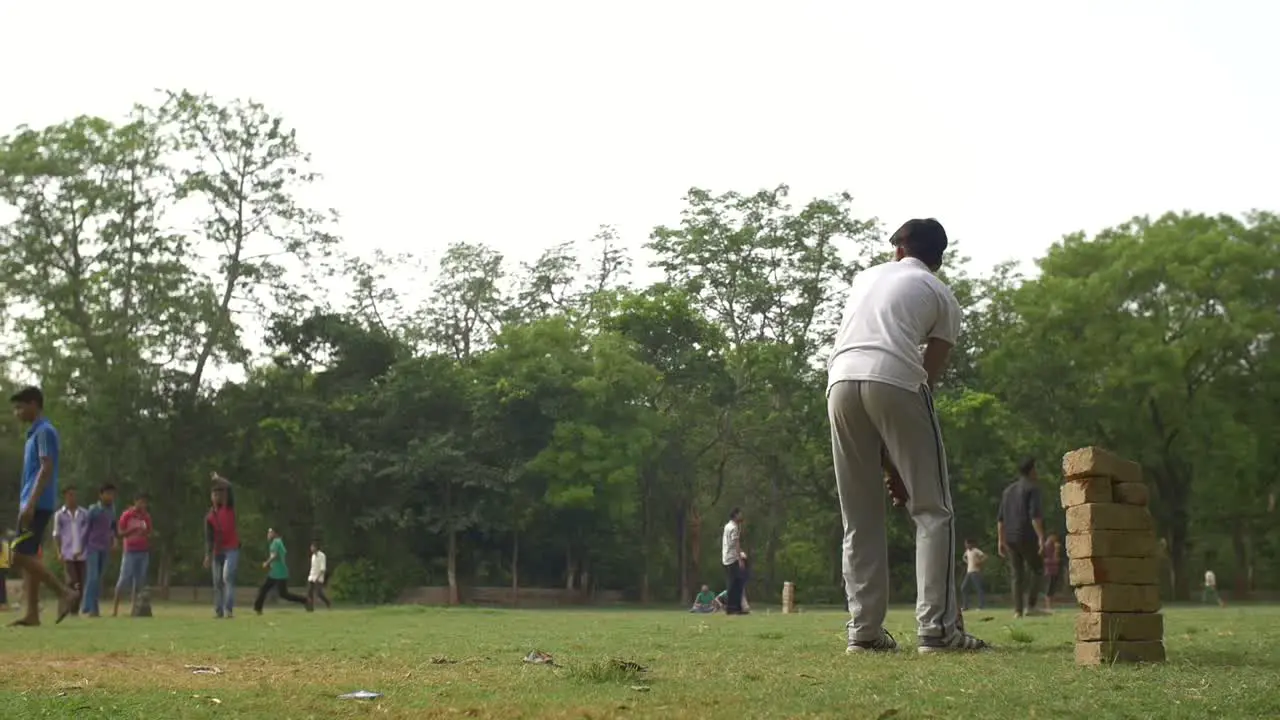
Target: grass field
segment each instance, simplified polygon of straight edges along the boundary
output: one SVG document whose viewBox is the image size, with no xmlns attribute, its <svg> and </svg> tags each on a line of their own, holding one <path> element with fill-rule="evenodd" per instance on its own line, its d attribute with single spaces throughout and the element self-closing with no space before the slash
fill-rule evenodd
<svg viewBox="0 0 1280 720">
<path fill-rule="evenodd" d="M 157 606 L 155 619 L 70 619 L 61 626 L 0 630 L 4 671 L 0 676 L 0 718 L 398 718 L 468 717 L 659 718 L 1046 718 L 1085 717 L 1130 718 L 1280 717 L 1280 607 L 1167 610 L 1168 665 L 1079 669 L 1072 664 L 1072 612 L 1013 623 L 1005 610 L 968 613 L 970 629 L 998 645 L 997 651 L 977 656 L 919 656 L 914 650 L 912 614 L 906 608 L 893 611 L 889 625 L 906 650 L 893 656 L 845 656 L 842 612 L 831 611 L 785 616 L 760 610 L 748 617 L 695 616 L 676 610 L 531 611 L 402 607 L 305 613 L 289 608 L 269 608 L 266 615 L 214 621 L 205 607 Z M 563 668 L 525 665 L 521 660 L 533 648 L 551 653 Z M 385 693 L 374 701 L 338 700 L 336 695 L 360 689 Z M 613 657 L 649 666 L 648 673 L 634 674 L 611 667 Z M 194 675 L 187 665 L 215 665 L 222 673 Z"/>
</svg>

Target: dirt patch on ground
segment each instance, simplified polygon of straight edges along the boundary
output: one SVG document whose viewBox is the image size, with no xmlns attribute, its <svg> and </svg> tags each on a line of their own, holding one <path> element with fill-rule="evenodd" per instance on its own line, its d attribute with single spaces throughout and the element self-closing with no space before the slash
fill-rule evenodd
<svg viewBox="0 0 1280 720">
<path fill-rule="evenodd" d="M 242 657 L 230 662 L 222 658 L 145 653 L 106 652 L 108 653 L 75 655 L 38 653 L 6 653 L 6 671 L 0 677 L 0 687 L 40 690 L 54 690 L 70 688 L 95 688 L 197 690 L 226 687 L 229 683 L 239 687 L 280 683 L 298 684 L 312 681 L 325 682 L 324 665 L 317 663 L 301 663 L 250 657 Z M 195 668 L 218 668 L 218 673 L 196 673 Z"/>
</svg>

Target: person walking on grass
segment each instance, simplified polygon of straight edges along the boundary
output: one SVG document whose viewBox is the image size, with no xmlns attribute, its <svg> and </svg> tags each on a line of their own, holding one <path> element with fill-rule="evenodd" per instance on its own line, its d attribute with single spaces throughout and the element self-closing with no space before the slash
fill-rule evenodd
<svg viewBox="0 0 1280 720">
<path fill-rule="evenodd" d="M 327 557 L 321 549 L 318 541 L 312 541 L 310 548 L 311 552 L 311 563 L 308 578 L 308 603 L 310 608 L 314 608 L 317 596 L 325 604 L 326 608 L 331 609 L 332 605 L 324 590 L 325 586 L 327 570 Z"/>
<path fill-rule="evenodd" d="M 1045 542 L 1041 489 L 1034 459 L 1028 458 L 1018 466 L 1019 477 L 1004 489 L 999 507 L 997 527 L 1000 557 L 1008 559 L 1012 573 L 1012 589 L 1016 619 L 1027 615 L 1042 615 L 1047 614 L 1036 607 L 1044 568 L 1043 557 Z"/>
<path fill-rule="evenodd" d="M 216 472 L 212 473 L 211 506 L 205 520 L 206 554 L 204 560 L 204 568 L 211 569 L 215 611 L 215 619 L 232 618 L 234 609 L 235 581 L 240 551 L 236 519 L 233 489 L 230 482 Z"/>
<path fill-rule="evenodd" d="M 52 518 L 58 494 L 58 477 L 60 441 L 57 431 L 44 415 L 44 395 L 37 387 L 27 387 L 10 397 L 15 417 L 30 425 L 25 443 L 19 507 L 18 530 L 12 546 L 12 565 L 21 571 L 24 579 L 24 615 L 10 625 L 21 627 L 39 626 L 39 598 L 41 584 L 53 588 L 59 597 L 58 624 L 78 605 L 78 593 L 58 579 L 42 562 L 40 552 L 46 530 Z"/>
<path fill-rule="evenodd" d="M 57 557 L 64 567 L 65 582 L 83 598 L 86 576 L 86 544 L 88 532 L 88 510 L 78 505 L 75 488 L 68 487 L 63 490 L 64 505 L 54 516 L 53 536 L 57 544 Z M 78 602 L 71 610 L 72 615 L 79 615 L 80 605 Z"/>
<path fill-rule="evenodd" d="M 268 570 L 267 577 L 260 588 L 254 603 L 254 610 L 257 615 L 262 614 L 266 598 L 271 590 L 275 589 L 281 599 L 306 606 L 308 611 L 312 611 L 313 607 L 308 603 L 307 599 L 293 594 L 287 589 L 288 569 L 286 559 L 286 547 L 280 535 L 273 529 L 269 529 L 267 533 L 269 544 L 269 551 L 267 560 L 262 564 L 263 568 Z"/>
<path fill-rule="evenodd" d="M 1216 575 L 1211 569 L 1206 569 L 1204 577 L 1204 584 L 1201 603 L 1207 603 L 1211 600 L 1216 603 L 1219 607 L 1225 607 L 1225 602 L 1221 597 L 1217 588 Z"/>
<path fill-rule="evenodd" d="M 99 490 L 98 501 L 88 508 L 85 547 L 85 581 L 81 612 L 88 617 L 100 617 L 101 582 L 108 564 L 110 551 L 118 548 L 117 528 L 114 503 L 116 488 L 112 483 L 106 483 Z"/>
<path fill-rule="evenodd" d="M 124 550 L 121 563 L 121 569 L 115 590 L 112 617 L 118 616 L 122 593 L 127 589 L 130 597 L 131 606 L 135 603 L 139 594 L 146 589 L 149 566 L 150 540 L 153 530 L 152 520 L 148 510 L 149 496 L 142 492 L 136 497 L 133 506 L 123 512 L 118 521 L 119 535 L 123 542 Z"/>
<path fill-rule="evenodd" d="M 727 595 L 725 605 L 725 613 L 729 615 L 740 615 L 747 614 L 743 607 L 743 598 L 746 576 L 746 554 L 741 547 L 741 525 L 744 519 L 741 509 L 735 507 L 731 512 L 722 534 L 722 562 L 726 572 Z"/>
<path fill-rule="evenodd" d="M 982 569 L 987 557 L 983 551 L 971 540 L 965 539 L 965 545 L 966 549 L 963 556 L 966 565 L 967 571 L 960 588 L 961 602 L 961 610 L 968 610 L 970 606 L 968 599 L 971 590 L 976 592 L 979 610 L 984 609 L 985 603 Z"/>
<path fill-rule="evenodd" d="M 1058 594 L 1061 584 L 1061 545 L 1058 535 L 1050 533 L 1043 546 L 1044 573 L 1046 586 L 1045 595 L 1045 608 L 1046 612 L 1052 612 L 1054 597 Z"/>
<path fill-rule="evenodd" d="M 912 219 L 891 236 L 895 261 L 874 266 L 855 275 L 828 363 L 827 404 L 836 481 L 843 524 L 843 575 L 851 618 L 847 624 L 847 652 L 896 651 L 898 643 L 884 628 L 890 588 L 884 473 L 903 482 L 888 483 L 896 500 L 903 500 L 916 528 L 917 627 L 919 652 L 978 651 L 990 646 L 961 629 L 956 587 L 956 544 L 953 507 L 944 447 L 933 401 L 933 389 L 944 371 L 960 330 L 961 309 L 953 293 L 937 275 L 949 242 L 943 226 L 935 219 Z"/>
</svg>

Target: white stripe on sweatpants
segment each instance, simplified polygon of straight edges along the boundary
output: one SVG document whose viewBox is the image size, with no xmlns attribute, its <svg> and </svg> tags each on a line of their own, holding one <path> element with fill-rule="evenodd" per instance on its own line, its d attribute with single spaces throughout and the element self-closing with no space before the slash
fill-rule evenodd
<svg viewBox="0 0 1280 720">
<path fill-rule="evenodd" d="M 843 568 L 850 613 L 851 640 L 875 640 L 881 631 L 889 599 L 889 576 L 886 528 L 886 497 L 880 460 L 882 445 L 901 474 L 910 496 L 906 507 L 916 525 L 917 616 L 919 636 L 944 637 L 954 630 L 957 619 L 954 517 L 941 433 L 928 391 L 913 392 L 887 384 L 870 381 L 843 381 L 832 386 L 828 393 L 828 411 L 831 427 L 833 457 L 844 530 Z"/>
</svg>

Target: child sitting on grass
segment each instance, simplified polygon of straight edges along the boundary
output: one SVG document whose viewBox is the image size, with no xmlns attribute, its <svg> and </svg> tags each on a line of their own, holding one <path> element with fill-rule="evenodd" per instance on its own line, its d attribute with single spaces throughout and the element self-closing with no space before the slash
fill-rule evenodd
<svg viewBox="0 0 1280 720">
<path fill-rule="evenodd" d="M 716 595 L 709 590 L 709 586 L 703 585 L 700 591 L 695 598 L 694 603 L 690 611 L 692 613 L 713 613 L 716 609 Z"/>
</svg>

